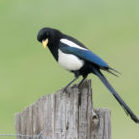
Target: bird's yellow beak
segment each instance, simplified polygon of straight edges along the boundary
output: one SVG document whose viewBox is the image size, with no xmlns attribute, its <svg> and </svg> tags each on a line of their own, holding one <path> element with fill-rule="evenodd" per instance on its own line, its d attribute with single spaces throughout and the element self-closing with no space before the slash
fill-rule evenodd
<svg viewBox="0 0 139 139">
<path fill-rule="evenodd" d="M 48 43 L 48 39 L 44 40 L 42 42 L 43 47 L 46 48 Z"/>
</svg>

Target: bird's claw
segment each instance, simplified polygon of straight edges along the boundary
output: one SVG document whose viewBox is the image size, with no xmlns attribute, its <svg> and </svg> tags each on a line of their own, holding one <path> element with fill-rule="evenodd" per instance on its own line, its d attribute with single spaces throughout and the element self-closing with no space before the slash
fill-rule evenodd
<svg viewBox="0 0 139 139">
<path fill-rule="evenodd" d="M 63 91 L 64 92 L 62 93 L 67 92 L 68 87 L 64 87 Z"/>
<path fill-rule="evenodd" d="M 78 85 L 79 90 L 81 87 L 82 89 L 83 83 L 84 85 L 85 80 L 81 81 Z"/>
</svg>

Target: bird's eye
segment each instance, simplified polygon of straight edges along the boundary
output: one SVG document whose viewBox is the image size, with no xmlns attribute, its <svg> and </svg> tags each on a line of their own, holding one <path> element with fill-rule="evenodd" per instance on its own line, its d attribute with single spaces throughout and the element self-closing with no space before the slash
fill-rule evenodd
<svg viewBox="0 0 139 139">
<path fill-rule="evenodd" d="M 49 38 L 50 35 L 48 33 L 46 38 Z"/>
<path fill-rule="evenodd" d="M 45 35 L 44 37 L 43 35 L 42 41 L 44 41 L 49 37 Z"/>
<path fill-rule="evenodd" d="M 42 39 L 42 42 L 46 40 L 47 39 Z"/>
</svg>

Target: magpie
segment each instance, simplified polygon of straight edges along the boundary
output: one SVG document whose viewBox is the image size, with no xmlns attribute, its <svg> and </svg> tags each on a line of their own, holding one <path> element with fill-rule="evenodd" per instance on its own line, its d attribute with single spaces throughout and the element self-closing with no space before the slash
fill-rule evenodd
<svg viewBox="0 0 139 139">
<path fill-rule="evenodd" d="M 139 123 L 139 119 L 138 118 L 124 101 L 115 90 L 108 81 L 105 77 L 102 72 L 102 70 L 110 73 L 114 75 L 118 75 L 115 73 L 119 73 L 119 72 L 111 67 L 102 59 L 97 55 L 91 51 L 83 44 L 76 39 L 68 35 L 67 35 L 56 29 L 55 29 L 47 27 L 40 29 L 39 33 L 38 31 L 37 39 L 40 43 L 41 42 L 45 49 L 48 46 L 49 49 L 56 61 L 65 69 L 73 73 L 74 73 L 75 77 L 65 88 L 64 90 L 66 90 L 73 82 L 79 78 L 79 76 L 82 76 L 83 78 L 80 82 L 78 86 L 81 86 L 84 80 L 87 78 L 88 74 L 92 73 L 96 75 L 103 83 L 106 87 L 112 94 L 122 107 L 125 110 L 126 114 L 130 116 L 132 120 L 136 123 Z"/>
</svg>

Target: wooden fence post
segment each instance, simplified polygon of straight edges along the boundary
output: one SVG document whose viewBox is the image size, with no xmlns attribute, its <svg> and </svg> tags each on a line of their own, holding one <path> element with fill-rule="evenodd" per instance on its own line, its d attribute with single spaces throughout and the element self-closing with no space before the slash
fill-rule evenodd
<svg viewBox="0 0 139 139">
<path fill-rule="evenodd" d="M 36 137 L 41 137 L 47 139 L 111 139 L 111 127 L 110 114 L 110 110 L 106 109 L 98 109 L 94 110 L 93 107 L 92 100 L 92 96 L 91 81 L 89 80 L 90 81 L 85 81 L 83 85 L 79 90 L 76 85 L 73 86 L 69 88 L 67 93 L 63 93 L 63 89 L 56 92 L 56 94 L 52 94 L 41 97 L 37 102 L 30 106 L 26 108 L 23 112 L 19 113 L 17 113 L 15 117 L 15 121 L 16 133 L 18 134 L 27 135 L 31 135 L 32 137 L 35 135 L 39 135 Z M 19 137 L 16 138 L 19 139 Z M 26 139 L 25 136 L 24 139 Z"/>
</svg>

